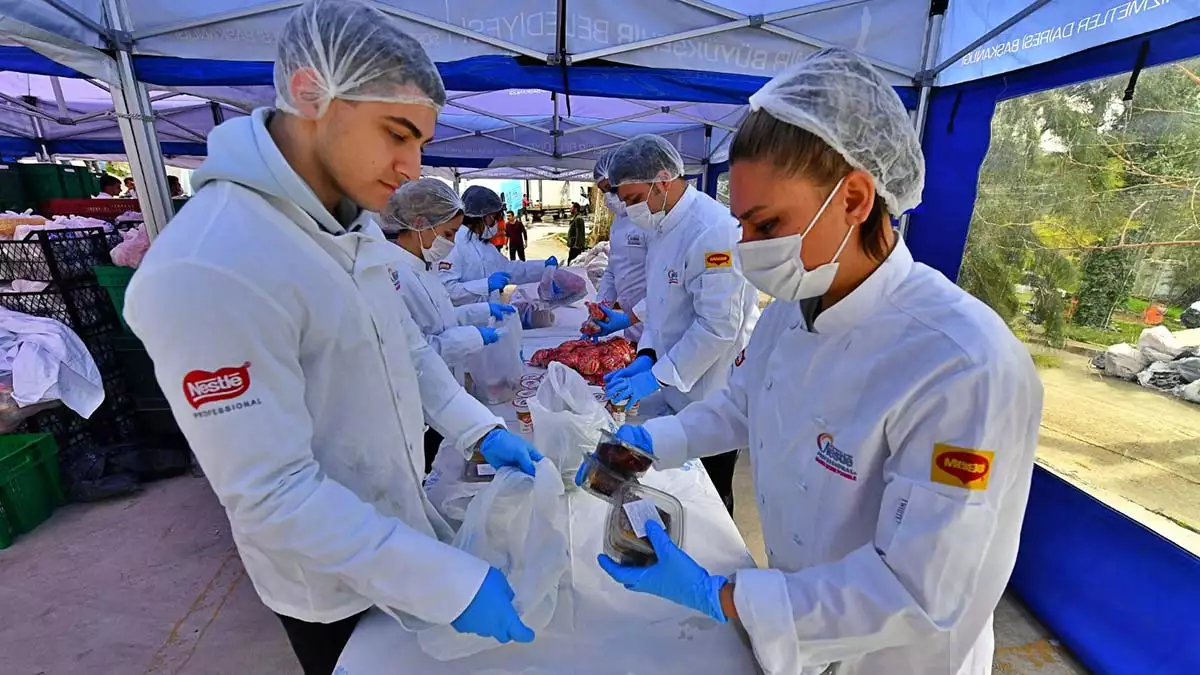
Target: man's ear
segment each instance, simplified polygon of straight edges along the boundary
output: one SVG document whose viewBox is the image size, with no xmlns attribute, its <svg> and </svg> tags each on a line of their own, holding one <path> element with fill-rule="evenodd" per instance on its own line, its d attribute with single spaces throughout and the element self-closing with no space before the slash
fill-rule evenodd
<svg viewBox="0 0 1200 675">
<path fill-rule="evenodd" d="M 289 91 L 293 102 L 302 117 L 309 119 L 316 119 L 322 116 L 329 101 L 328 93 L 325 88 L 323 80 L 317 72 L 310 68 L 300 68 L 291 75 L 288 84 Z"/>
</svg>

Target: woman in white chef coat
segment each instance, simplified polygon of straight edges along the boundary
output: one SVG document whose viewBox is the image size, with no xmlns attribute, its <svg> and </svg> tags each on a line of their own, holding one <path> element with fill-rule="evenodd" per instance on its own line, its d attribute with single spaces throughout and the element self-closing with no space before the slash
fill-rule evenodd
<svg viewBox="0 0 1200 675">
<path fill-rule="evenodd" d="M 608 177 L 608 169 L 615 149 L 604 154 L 597 162 L 594 168 L 594 178 L 597 188 L 603 193 L 606 206 L 613 216 L 609 239 L 609 263 L 602 276 L 597 291 L 597 299 L 608 307 L 621 308 L 634 308 L 646 295 L 646 265 L 647 249 L 650 233 L 636 226 L 628 217 L 625 206 L 612 187 Z M 624 336 L 632 342 L 638 343 L 645 327 L 639 322 L 624 330 Z"/>
<path fill-rule="evenodd" d="M 821 673 L 836 664 L 837 675 L 990 675 L 993 649 L 992 615 L 1013 569 L 1030 482 L 1042 405 L 1042 387 L 1027 351 L 994 312 L 930 268 L 915 262 L 889 220 L 919 204 L 925 165 L 908 113 L 888 82 L 866 61 L 845 50 L 822 50 L 775 78 L 750 99 L 751 111 L 730 147 L 732 210 L 742 223 L 741 261 L 746 277 L 773 297 L 726 387 L 676 415 L 622 428 L 617 435 L 653 451 L 661 468 L 737 447 L 749 446 L 769 568 L 742 570 L 728 578 L 709 574 L 650 522 L 646 528 L 660 560 L 647 568 L 620 567 L 603 555 L 599 564 L 628 589 L 654 594 L 693 608 L 719 621 L 737 620 L 747 629 L 758 661 L 767 673 Z"/>
<path fill-rule="evenodd" d="M 379 216 L 381 229 L 388 235 L 394 235 L 396 244 L 402 249 L 403 264 L 393 268 L 393 279 L 412 317 L 432 349 L 441 356 L 461 385 L 465 359 L 500 339 L 497 330 L 487 325 L 491 319 L 501 320 L 505 314 L 515 313 L 514 307 L 498 303 L 482 302 L 455 307 L 439 277 L 430 268 L 446 257 L 455 244 L 449 239 L 460 226 L 464 217 L 462 202 L 452 186 L 438 179 L 424 178 L 406 183 L 396 190 Z M 425 472 L 429 471 L 443 437 L 430 427 L 425 434 Z"/>
<path fill-rule="evenodd" d="M 449 255 L 436 264 L 439 276 L 455 305 L 486 302 L 492 292 L 501 291 L 508 283 L 523 284 L 540 281 L 545 267 L 558 265 L 557 259 L 553 256 L 543 261 L 513 261 L 505 257 L 489 240 L 495 236 L 506 207 L 498 194 L 484 186 L 470 186 L 462 195 L 465 216 L 462 225 L 453 236 L 454 246 Z"/>
</svg>

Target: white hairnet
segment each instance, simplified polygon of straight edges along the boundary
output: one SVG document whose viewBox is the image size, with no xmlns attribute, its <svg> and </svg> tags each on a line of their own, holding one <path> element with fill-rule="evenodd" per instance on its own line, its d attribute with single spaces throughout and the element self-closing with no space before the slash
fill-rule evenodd
<svg viewBox="0 0 1200 675">
<path fill-rule="evenodd" d="M 481 217 L 505 210 L 506 206 L 497 193 L 486 187 L 476 185 L 467 188 L 462 195 L 462 201 L 465 215 L 469 217 Z"/>
<path fill-rule="evenodd" d="M 901 100 L 892 87 L 874 67 L 861 57 L 847 50 L 832 48 L 817 52 L 772 79 L 749 99 L 751 109 L 764 111 L 779 120 L 815 134 L 846 159 L 849 164 L 872 175 L 878 193 L 886 202 L 891 215 L 896 217 L 920 204 L 925 176 L 924 159 L 916 130 Z"/>
<path fill-rule="evenodd" d="M 462 202 L 452 186 L 436 178 L 423 178 L 416 181 L 410 181 L 405 183 L 393 193 L 384 209 L 380 213 L 381 227 L 385 233 L 394 234 L 403 230 L 421 231 L 431 229 L 449 221 L 464 209 Z"/>
<path fill-rule="evenodd" d="M 608 178 L 608 171 L 611 163 L 612 157 L 616 149 L 610 149 L 601 155 L 596 162 L 593 174 L 594 182 L 599 182 Z"/>
<path fill-rule="evenodd" d="M 630 183 L 647 183 L 673 180 L 683 175 L 684 165 L 680 154 L 672 144 L 663 137 L 651 134 L 643 134 L 631 138 L 618 147 L 609 159 L 608 178 L 613 188 Z"/>
<path fill-rule="evenodd" d="M 291 14 L 278 39 L 278 52 L 274 67 L 274 82 L 277 108 L 292 114 L 301 115 L 289 84 L 297 71 L 306 70 L 312 74 L 313 86 L 298 94 L 304 101 L 317 104 L 317 117 L 321 117 L 333 99 L 419 104 L 439 110 L 445 104 L 445 89 L 436 68 L 418 41 L 404 32 L 396 20 L 357 0 L 309 0 Z"/>
</svg>

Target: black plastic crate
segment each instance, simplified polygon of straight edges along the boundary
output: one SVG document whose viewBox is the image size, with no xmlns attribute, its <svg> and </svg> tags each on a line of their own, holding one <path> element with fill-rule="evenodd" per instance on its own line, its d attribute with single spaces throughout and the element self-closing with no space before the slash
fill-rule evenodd
<svg viewBox="0 0 1200 675">
<path fill-rule="evenodd" d="M 0 305 L 10 310 L 35 316 L 55 319 L 65 324 L 86 340 L 90 335 L 121 332 L 120 320 L 105 289 L 95 284 L 82 284 L 69 287 L 52 286 L 41 292 L 23 293 L 0 293 Z"/>
<path fill-rule="evenodd" d="M 20 241 L 0 241 L 0 280 L 10 281 L 19 279 L 67 284 L 78 282 L 94 281 L 93 267 L 97 265 L 111 265 L 110 249 L 119 239 L 114 240 L 104 228 L 97 228 L 34 231 L 28 239 Z"/>
</svg>

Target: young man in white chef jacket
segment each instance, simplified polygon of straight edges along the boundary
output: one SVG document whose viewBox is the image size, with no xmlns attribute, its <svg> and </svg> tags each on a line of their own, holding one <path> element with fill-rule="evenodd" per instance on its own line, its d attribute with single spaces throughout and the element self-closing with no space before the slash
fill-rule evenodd
<svg viewBox="0 0 1200 675">
<path fill-rule="evenodd" d="M 495 467 L 514 466 L 531 473 L 540 456 L 460 387 L 409 316 L 394 278 L 404 252 L 386 240 L 367 212 L 382 209 L 397 186 L 420 175 L 420 149 L 430 138 L 446 94 L 437 71 L 417 41 L 402 32 L 394 19 L 356 0 L 312 0 L 294 11 L 279 39 L 275 71 L 277 105 L 216 127 L 209 137 L 209 158 L 194 176 L 196 194 L 155 242 L 129 288 L 125 315 L 154 360 L 157 377 L 186 436 L 227 513 L 240 555 L 262 601 L 279 615 L 305 672 L 329 674 L 362 613 L 376 604 L 413 630 L 439 623 L 506 642 L 533 639 L 511 605 L 512 590 L 498 569 L 447 544 L 452 534 L 421 490 L 425 420 L 466 454 L 478 448 Z"/>
</svg>

